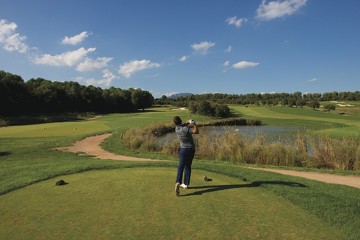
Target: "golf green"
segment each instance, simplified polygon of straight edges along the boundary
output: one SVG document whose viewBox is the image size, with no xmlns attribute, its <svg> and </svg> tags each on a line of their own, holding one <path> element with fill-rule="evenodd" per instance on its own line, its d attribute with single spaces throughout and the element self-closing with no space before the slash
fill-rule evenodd
<svg viewBox="0 0 360 240">
<path fill-rule="evenodd" d="M 191 186 L 186 190 L 181 190 L 181 194 L 178 198 L 174 192 L 174 185 L 176 169 L 170 168 L 130 168 L 122 169 L 92 171 L 59 177 L 41 182 L 0 196 L 0 213 L 2 221 L 0 221 L 0 239 L 191 239 L 345 239 L 341 232 L 326 224 L 319 219 L 282 198 L 252 184 L 236 178 L 195 169 L 193 170 Z M 61 186 L 55 186 L 56 181 L 62 179 L 69 184 Z M 213 180 L 209 182 L 202 181 L 205 175 Z M 294 183 L 293 187 L 301 187 Z"/>
</svg>

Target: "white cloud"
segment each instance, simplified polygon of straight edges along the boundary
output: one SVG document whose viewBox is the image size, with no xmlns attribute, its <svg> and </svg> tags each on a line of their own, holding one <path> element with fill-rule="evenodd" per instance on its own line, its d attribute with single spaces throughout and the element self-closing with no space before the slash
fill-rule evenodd
<svg viewBox="0 0 360 240">
<path fill-rule="evenodd" d="M 164 93 L 163 95 L 167 96 L 168 97 L 172 96 L 173 95 L 178 94 L 178 92 L 171 92 L 169 93 Z"/>
<path fill-rule="evenodd" d="M 228 24 L 229 25 L 234 25 L 238 28 L 242 26 L 242 25 L 248 21 L 247 18 L 242 18 L 238 19 L 237 16 L 233 16 L 235 17 L 230 17 L 226 19 L 226 21 Z"/>
<path fill-rule="evenodd" d="M 110 70 L 106 69 L 102 71 L 102 75 L 103 74 L 101 79 L 97 79 L 91 78 L 87 79 L 82 77 L 79 77 L 75 78 L 75 81 L 79 82 L 86 85 L 87 86 L 91 85 L 99 87 L 109 87 L 114 80 L 119 79 L 119 77 L 112 73 Z"/>
<path fill-rule="evenodd" d="M 228 71 L 231 67 L 231 65 L 230 61 L 225 61 L 223 64 L 223 68 L 224 66 L 223 71 L 224 73 Z"/>
<path fill-rule="evenodd" d="M 232 50 L 232 46 L 230 44 L 226 50 L 225 48 L 225 51 L 226 53 L 230 53 Z"/>
<path fill-rule="evenodd" d="M 81 72 L 87 71 L 91 71 L 99 69 L 102 69 L 107 67 L 108 62 L 112 60 L 112 58 L 103 57 L 101 58 L 93 59 L 87 58 L 82 62 L 78 64 L 77 68 L 76 69 Z"/>
<path fill-rule="evenodd" d="M 309 79 L 308 82 L 314 82 L 319 80 L 316 78 L 311 78 L 313 79 Z"/>
<path fill-rule="evenodd" d="M 26 38 L 25 36 L 22 36 L 18 33 L 16 33 L 16 29 L 17 27 L 16 23 L 12 22 L 9 22 L 3 19 L 0 19 L 0 44 L 3 48 L 5 50 L 11 52 L 11 51 L 15 51 L 21 53 L 25 53 L 27 52 L 29 48 L 25 42 Z"/>
<path fill-rule="evenodd" d="M 80 43 L 85 40 L 84 39 L 88 37 L 90 35 L 85 31 L 71 37 L 65 36 L 63 40 L 62 39 L 62 44 L 69 45 L 75 45 Z"/>
<path fill-rule="evenodd" d="M 95 81 L 93 84 L 96 84 L 97 86 L 104 87 L 109 87 L 113 81 L 114 80 L 118 79 L 120 77 L 118 77 L 109 70 L 107 69 L 106 69 L 102 71 L 103 75 L 103 78 L 100 80 Z"/>
<path fill-rule="evenodd" d="M 223 64 L 224 67 L 226 67 L 230 66 L 230 61 L 225 61 Z"/>
<path fill-rule="evenodd" d="M 188 56 L 183 56 L 178 60 L 182 62 L 183 62 L 187 60 L 188 60 Z"/>
<path fill-rule="evenodd" d="M 256 18 L 260 19 L 261 20 L 269 20 L 281 17 L 288 15 L 291 15 L 297 11 L 306 4 L 307 0 L 293 0 L 275 1 L 271 1 L 267 3 L 266 0 L 263 0 L 261 4 L 257 10 L 257 14 Z"/>
<path fill-rule="evenodd" d="M 200 54 L 204 55 L 207 54 L 207 53 L 210 48 L 215 46 L 215 43 L 206 41 L 201 42 L 196 44 L 191 45 L 191 46 L 195 52 L 196 54 Z"/>
<path fill-rule="evenodd" d="M 259 65 L 259 63 L 253 62 L 244 61 L 240 61 L 240 62 L 233 64 L 232 67 L 236 69 L 244 69 L 248 68 L 255 67 L 258 65 Z"/>
<path fill-rule="evenodd" d="M 34 63 L 39 64 L 57 66 L 64 66 L 71 67 L 76 65 L 85 59 L 88 54 L 88 53 L 92 52 L 96 50 L 96 48 L 91 48 L 87 49 L 83 48 L 79 48 L 78 50 L 66 52 L 58 55 L 43 54 L 42 56 L 38 56 L 33 59 Z"/>
<path fill-rule="evenodd" d="M 160 64 L 151 62 L 152 61 L 144 59 L 142 60 L 133 60 L 129 62 L 125 62 L 124 64 L 120 65 L 119 69 L 119 73 L 128 78 L 135 73 L 146 69 L 156 68 L 160 67 Z"/>
<path fill-rule="evenodd" d="M 104 69 L 102 73 L 103 73 L 103 78 L 106 79 L 111 82 L 114 80 L 120 78 L 118 77 L 109 70 L 108 69 Z"/>
</svg>

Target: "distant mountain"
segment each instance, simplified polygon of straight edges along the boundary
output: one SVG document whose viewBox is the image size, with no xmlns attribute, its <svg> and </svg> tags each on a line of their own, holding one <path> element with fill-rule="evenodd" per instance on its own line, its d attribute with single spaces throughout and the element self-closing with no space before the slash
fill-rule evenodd
<svg viewBox="0 0 360 240">
<path fill-rule="evenodd" d="M 175 99 L 182 97 L 186 97 L 194 94 L 190 93 L 175 93 L 177 94 L 173 94 L 169 96 L 168 97 L 168 98 Z"/>
</svg>

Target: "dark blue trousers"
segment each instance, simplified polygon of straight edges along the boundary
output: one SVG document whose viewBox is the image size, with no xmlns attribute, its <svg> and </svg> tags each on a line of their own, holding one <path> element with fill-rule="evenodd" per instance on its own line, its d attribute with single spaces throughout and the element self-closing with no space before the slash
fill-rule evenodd
<svg viewBox="0 0 360 240">
<path fill-rule="evenodd" d="M 191 169 L 193 158 L 194 158 L 195 150 L 194 148 L 180 148 L 179 151 L 179 163 L 177 173 L 176 182 L 181 184 L 182 182 L 183 176 L 184 178 L 184 184 L 186 185 L 190 185 Z"/>
</svg>

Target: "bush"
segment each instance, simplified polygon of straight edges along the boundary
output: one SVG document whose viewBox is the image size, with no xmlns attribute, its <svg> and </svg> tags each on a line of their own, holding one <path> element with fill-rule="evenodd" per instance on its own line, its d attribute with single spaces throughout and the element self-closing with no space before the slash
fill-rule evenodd
<svg viewBox="0 0 360 240">
<path fill-rule="evenodd" d="M 328 111 L 333 110 L 337 109 L 336 108 L 336 106 L 332 104 L 325 104 L 323 107 L 324 109 Z"/>
</svg>

